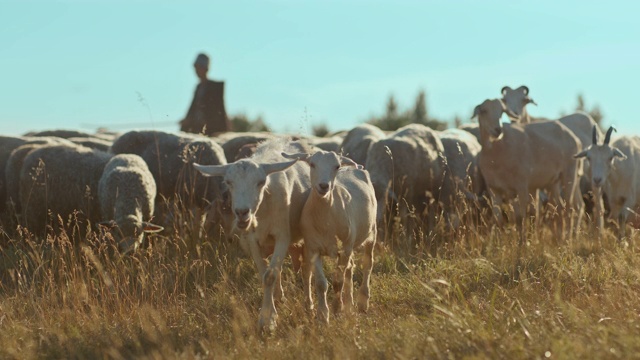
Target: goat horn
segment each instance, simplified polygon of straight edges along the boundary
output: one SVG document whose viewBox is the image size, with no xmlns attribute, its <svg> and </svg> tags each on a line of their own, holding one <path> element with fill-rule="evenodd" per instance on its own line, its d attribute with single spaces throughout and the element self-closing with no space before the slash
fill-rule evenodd
<svg viewBox="0 0 640 360">
<path fill-rule="evenodd" d="M 594 124 L 592 136 L 592 141 L 593 145 L 597 145 L 598 136 L 597 133 L 597 126 L 595 125 Z"/>
<path fill-rule="evenodd" d="M 610 126 L 610 127 L 607 132 L 605 137 L 604 144 L 609 144 L 610 138 L 613 131 L 616 130 L 613 126 Z"/>
<path fill-rule="evenodd" d="M 501 93 L 503 96 L 506 95 L 506 90 L 509 89 L 509 86 L 505 86 L 501 89 Z"/>
<path fill-rule="evenodd" d="M 523 85 L 520 87 L 523 88 L 525 96 L 526 94 L 527 96 L 529 92 L 529 88 L 527 86 Z"/>
</svg>

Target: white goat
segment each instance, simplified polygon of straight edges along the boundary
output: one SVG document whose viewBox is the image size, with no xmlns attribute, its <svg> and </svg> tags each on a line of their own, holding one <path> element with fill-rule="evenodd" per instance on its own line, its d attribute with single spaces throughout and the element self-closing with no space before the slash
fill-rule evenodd
<svg viewBox="0 0 640 360">
<path fill-rule="evenodd" d="M 281 295 L 280 278 L 282 263 L 291 245 L 299 243 L 302 239 L 299 223 L 302 210 L 308 196 L 310 187 L 304 164 L 295 164 L 297 160 L 289 160 L 282 157 L 281 152 L 298 152 L 300 149 L 290 145 L 288 141 L 282 139 L 265 142 L 259 146 L 254 156 L 247 159 L 242 159 L 228 165 L 215 165 L 205 166 L 194 163 L 194 167 L 206 176 L 222 176 L 229 190 L 232 210 L 235 216 L 234 227 L 239 232 L 242 246 L 253 258 L 263 284 L 264 294 L 259 320 L 260 329 L 274 330 L 276 325 L 277 315 L 274 303 L 274 292 L 276 297 Z M 273 253 L 268 267 L 264 259 L 272 249 Z"/>
<path fill-rule="evenodd" d="M 597 132 L 594 126 L 593 141 L 591 146 L 576 155 L 577 158 L 586 158 L 591 165 L 590 178 L 593 186 L 596 203 L 594 214 L 597 220 L 597 224 L 601 230 L 604 226 L 602 203 L 602 190 L 606 194 L 610 211 L 609 218 L 617 220 L 619 229 L 617 238 L 622 239 L 625 235 L 625 225 L 630 212 L 640 203 L 640 137 L 621 137 L 609 144 L 613 127 L 610 127 L 602 145 L 597 144 Z"/>
<path fill-rule="evenodd" d="M 580 140 L 562 124 L 557 122 L 541 122 L 524 125 L 500 123 L 501 114 L 511 112 L 500 99 L 486 100 L 475 108 L 473 116 L 477 116 L 480 128 L 482 149 L 480 153 L 479 165 L 494 204 L 494 213 L 501 222 L 501 212 L 499 208 L 503 200 L 516 198 L 515 213 L 521 244 L 525 239 L 523 223 L 526 214 L 529 195 L 539 189 L 546 189 L 551 195 L 551 199 L 564 210 L 572 205 L 581 216 L 582 202 L 573 200 L 576 193 L 578 165 L 572 154 L 581 147 Z M 569 217 L 569 210 L 561 212 Z"/>
<path fill-rule="evenodd" d="M 527 112 L 526 105 L 531 103 L 537 105 L 535 101 L 529 96 L 529 88 L 523 85 L 516 89 L 512 89 L 507 86 L 503 87 L 501 92 L 503 96 L 502 99 L 505 104 L 512 114 L 508 115 L 512 121 L 523 124 L 540 121 L 547 121 L 551 119 L 540 117 L 533 117 Z M 594 119 L 588 114 L 584 112 L 576 112 L 556 119 L 573 132 L 581 141 L 584 147 L 591 141 L 591 134 L 593 127 L 597 125 Z M 602 131 L 597 127 L 598 136 L 602 136 Z"/>
<path fill-rule="evenodd" d="M 287 158 L 303 160 L 309 164 L 312 190 L 302 212 L 301 225 L 304 238 L 305 266 L 312 266 L 316 279 L 316 289 L 319 306 L 319 319 L 329 322 L 329 310 L 326 299 L 328 286 L 323 270 L 321 255 L 338 258 L 338 268 L 335 273 L 333 285 L 336 296 L 334 300 L 334 309 L 337 313 L 342 310 L 345 302 L 343 296 L 346 292 L 346 304 L 349 309 L 353 303 L 353 264 L 352 255 L 354 250 L 363 247 L 365 252 L 362 262 L 364 275 L 358 298 L 358 306 L 361 311 L 367 311 L 370 297 L 370 277 L 373 266 L 373 250 L 376 239 L 376 214 L 377 208 L 375 192 L 367 171 L 350 159 L 339 155 L 334 152 L 319 151 L 311 155 L 304 153 L 290 155 L 282 153 Z M 310 285 L 306 290 L 307 302 L 312 305 Z M 338 240 L 343 244 L 340 251 Z M 309 278 L 310 271 L 303 275 Z M 305 284 L 310 284 L 310 280 L 306 280 Z M 346 281 L 346 289 L 342 289 Z"/>
<path fill-rule="evenodd" d="M 513 114 L 509 115 L 512 121 L 523 124 L 541 121 L 549 121 L 549 119 L 542 117 L 534 117 L 529 114 L 526 107 L 530 103 L 536 105 L 536 102 L 529 96 L 529 88 L 523 85 L 515 89 L 506 86 L 501 89 L 502 99 L 506 106 Z M 584 149 L 591 141 L 591 133 L 595 126 L 598 138 L 602 137 L 602 132 L 593 118 L 588 114 L 584 112 L 577 112 L 559 118 L 556 120 L 571 130 L 580 140 Z M 591 183 L 586 174 L 590 172 L 588 168 L 590 164 L 584 164 L 581 174 L 579 188 L 586 203 L 589 208 L 591 204 L 589 192 L 593 191 Z"/>
</svg>

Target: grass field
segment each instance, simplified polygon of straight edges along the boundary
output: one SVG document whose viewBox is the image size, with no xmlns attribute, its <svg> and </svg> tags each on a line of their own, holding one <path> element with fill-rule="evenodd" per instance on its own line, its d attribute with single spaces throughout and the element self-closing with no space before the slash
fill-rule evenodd
<svg viewBox="0 0 640 360">
<path fill-rule="evenodd" d="M 371 307 L 367 313 L 332 314 L 330 325 L 322 325 L 304 307 L 301 276 L 294 274 L 287 259 L 282 277 L 286 299 L 276 305 L 279 315 L 276 333 L 263 335 L 256 326 L 263 292 L 252 261 L 243 254 L 236 243 L 198 235 L 187 226 L 151 238 L 146 247 L 131 257 L 120 257 L 91 233 L 81 245 L 63 235 L 38 242 L 25 232 L 3 236 L 0 266 L 0 359 L 46 358 L 250 358 L 275 359 L 332 358 L 342 359 L 483 358 L 497 359 L 544 358 L 640 358 L 640 254 L 634 246 L 638 239 L 634 233 L 627 246 L 619 245 L 611 232 L 600 241 L 584 232 L 574 242 L 557 244 L 547 230 L 531 235 L 529 245 L 519 249 L 515 232 L 506 230 L 480 234 L 467 230 L 444 242 L 435 234 L 412 246 L 398 235 L 391 244 L 377 248 L 372 283 Z M 356 289 L 362 274 L 356 270 Z"/>
</svg>

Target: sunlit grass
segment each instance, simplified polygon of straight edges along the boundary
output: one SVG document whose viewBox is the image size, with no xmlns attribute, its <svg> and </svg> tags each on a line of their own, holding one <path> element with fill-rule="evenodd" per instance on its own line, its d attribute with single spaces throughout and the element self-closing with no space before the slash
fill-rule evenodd
<svg viewBox="0 0 640 360">
<path fill-rule="evenodd" d="M 133 256 L 121 258 L 106 239 L 91 233 L 82 241 L 68 238 L 64 233 L 43 241 L 22 230 L 3 237 L 0 265 L 0 358 L 264 358 L 268 359 L 335 358 L 631 358 L 640 353 L 640 256 L 636 247 L 637 235 L 633 233 L 628 246 L 619 245 L 610 231 L 600 242 L 587 230 L 571 242 L 556 241 L 548 229 L 532 229 L 527 246 L 519 248 L 515 229 L 489 230 L 466 226 L 452 233 L 442 222 L 436 224 L 436 230 L 411 241 L 399 225 L 392 241 L 376 248 L 369 313 L 332 314 L 329 325 L 322 325 L 304 306 L 301 277 L 293 272 L 287 259 L 282 278 L 286 299 L 276 305 L 279 316 L 276 333 L 263 336 L 256 325 L 263 292 L 252 261 L 243 254 L 236 243 L 202 233 L 189 213 L 174 214 L 175 226 L 152 238 Z M 363 275 L 359 270 L 355 274 L 356 289 Z"/>
</svg>

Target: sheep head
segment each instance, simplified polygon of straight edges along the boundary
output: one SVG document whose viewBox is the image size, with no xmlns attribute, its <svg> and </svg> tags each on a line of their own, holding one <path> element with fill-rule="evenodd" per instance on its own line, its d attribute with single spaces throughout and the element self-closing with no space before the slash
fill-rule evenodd
<svg viewBox="0 0 640 360">
<path fill-rule="evenodd" d="M 150 222 L 142 221 L 140 219 L 140 214 L 136 215 L 128 215 L 125 217 L 117 220 L 112 220 L 101 222 L 99 225 L 109 232 L 116 242 L 121 253 L 126 254 L 135 252 L 142 243 L 145 233 L 156 233 L 165 229 L 162 226 L 156 225 Z"/>
<path fill-rule="evenodd" d="M 610 173 L 616 159 L 623 160 L 627 158 L 619 149 L 609 145 L 611 135 L 615 128 L 611 127 L 608 130 L 602 145 L 598 145 L 597 131 L 594 125 L 593 132 L 593 144 L 574 156 L 576 158 L 585 158 L 589 161 L 591 170 L 591 180 L 593 185 L 600 188 L 606 181 Z"/>
<path fill-rule="evenodd" d="M 533 99 L 529 95 L 529 91 L 528 87 L 523 85 L 516 89 L 512 89 L 507 86 L 503 87 L 501 92 L 503 97 L 502 96 L 502 100 L 508 108 L 513 114 L 509 115 L 512 120 L 516 121 L 520 120 L 524 112 L 525 106 L 530 103 L 537 105 Z"/>
<path fill-rule="evenodd" d="M 228 187 L 231 199 L 231 207 L 235 217 L 235 227 L 241 230 L 248 230 L 252 224 L 255 224 L 255 216 L 264 197 L 265 188 L 268 187 L 269 179 L 268 175 L 278 172 L 283 171 L 295 164 L 297 160 L 274 163 L 263 164 L 259 164 L 249 159 L 245 159 L 226 165 L 207 165 L 193 164 L 196 169 L 206 176 L 220 176 L 224 177 L 224 183 Z"/>
<path fill-rule="evenodd" d="M 335 183 L 335 179 L 340 169 L 346 166 L 361 169 L 362 167 L 349 158 L 339 155 L 334 152 L 324 151 L 318 151 L 312 155 L 305 153 L 291 154 L 281 153 L 285 158 L 302 160 L 309 164 L 310 168 L 310 175 L 311 185 L 314 190 L 320 197 L 324 197 L 334 190 Z"/>
<path fill-rule="evenodd" d="M 487 99 L 481 104 L 475 107 L 473 117 L 477 117 L 481 133 L 485 133 L 489 135 L 490 140 L 496 140 L 501 138 L 503 126 L 502 127 L 501 117 L 504 112 L 510 117 L 514 115 L 506 106 L 502 100 L 496 99 L 491 100 Z"/>
</svg>

